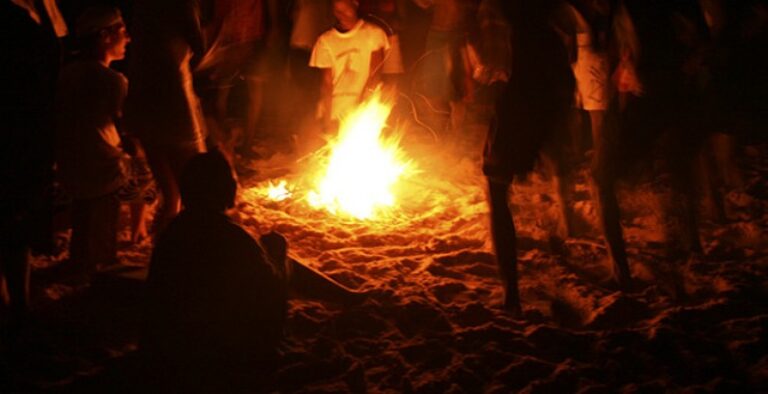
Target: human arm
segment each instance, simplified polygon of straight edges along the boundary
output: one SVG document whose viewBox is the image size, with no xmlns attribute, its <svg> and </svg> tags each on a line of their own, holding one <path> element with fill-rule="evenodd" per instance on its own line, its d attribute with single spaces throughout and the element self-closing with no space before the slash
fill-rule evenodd
<svg viewBox="0 0 768 394">
<path fill-rule="evenodd" d="M 369 31 L 368 38 L 371 51 L 370 58 L 368 78 L 364 93 L 363 91 L 364 96 L 369 92 L 374 90 L 381 82 L 381 70 L 386 57 L 390 48 L 389 39 L 383 29 L 376 27 Z"/>
<path fill-rule="evenodd" d="M 190 60 L 190 66 L 193 71 L 204 57 L 205 51 L 204 36 L 202 30 L 200 19 L 200 3 L 196 0 L 187 0 L 183 5 L 180 16 L 183 36 L 189 46 L 193 56 Z"/>
<path fill-rule="evenodd" d="M 374 90 L 381 81 L 381 69 L 385 58 L 385 54 L 384 49 L 379 49 L 371 53 L 369 76 L 366 86 L 366 92 Z"/>
<path fill-rule="evenodd" d="M 321 75 L 321 91 L 320 100 L 318 104 L 317 111 L 318 118 L 322 119 L 324 128 L 328 129 L 330 125 L 330 119 L 333 90 L 333 59 L 331 51 L 325 43 L 325 39 L 321 36 L 314 45 L 310 59 L 309 66 L 320 69 Z"/>
<path fill-rule="evenodd" d="M 318 105 L 318 115 L 322 120 L 324 129 L 330 129 L 333 89 L 333 73 L 331 68 L 325 68 L 320 70 L 322 76 L 320 101 Z"/>
</svg>

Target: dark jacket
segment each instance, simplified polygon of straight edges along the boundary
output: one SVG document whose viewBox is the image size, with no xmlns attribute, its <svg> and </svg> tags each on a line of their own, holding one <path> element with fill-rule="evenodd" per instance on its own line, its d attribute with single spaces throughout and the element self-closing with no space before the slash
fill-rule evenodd
<svg viewBox="0 0 768 394">
<path fill-rule="evenodd" d="M 226 370 L 231 366 L 244 367 L 253 362 L 263 362 L 270 359 L 281 337 L 286 310 L 286 294 L 283 282 L 274 272 L 263 250 L 251 236 L 222 213 L 199 210 L 185 210 L 171 223 L 158 240 L 152 255 L 148 284 L 144 322 L 140 346 L 150 363 L 175 368 L 203 368 L 210 371 L 220 368 Z"/>
</svg>

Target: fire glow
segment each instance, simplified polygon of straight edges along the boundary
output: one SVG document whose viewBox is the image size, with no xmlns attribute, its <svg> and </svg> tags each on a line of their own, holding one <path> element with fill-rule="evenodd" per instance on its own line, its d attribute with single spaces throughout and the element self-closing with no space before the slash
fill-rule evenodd
<svg viewBox="0 0 768 394">
<path fill-rule="evenodd" d="M 329 141 L 325 148 L 320 151 L 324 154 L 315 166 L 316 170 L 309 171 L 306 182 L 308 191 L 306 199 L 310 206 L 317 209 L 323 209 L 334 215 L 353 217 L 357 219 L 380 219 L 385 211 L 397 205 L 397 187 L 403 178 L 414 172 L 414 165 L 405 155 L 399 145 L 399 138 L 395 136 L 383 136 L 383 132 L 392 109 L 392 104 L 383 102 L 378 90 L 368 99 L 362 103 L 341 122 L 338 136 Z M 268 198 L 274 201 L 279 201 L 292 197 L 285 181 L 281 181 L 276 185 L 270 182 L 266 193 Z"/>
<path fill-rule="evenodd" d="M 271 183 L 270 181 L 266 192 L 268 198 L 275 201 L 282 201 L 287 199 L 291 197 L 292 193 L 288 189 L 286 180 L 282 180 L 277 184 Z"/>
</svg>

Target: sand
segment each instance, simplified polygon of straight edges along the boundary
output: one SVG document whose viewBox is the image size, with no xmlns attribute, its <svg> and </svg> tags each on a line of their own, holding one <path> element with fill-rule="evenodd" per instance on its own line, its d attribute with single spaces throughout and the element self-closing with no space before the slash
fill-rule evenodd
<svg viewBox="0 0 768 394">
<path fill-rule="evenodd" d="M 483 178 L 479 172 L 480 139 L 477 134 L 449 147 L 427 141 L 410 151 L 424 172 L 408 180 L 409 194 L 387 219 L 372 223 L 341 218 L 310 208 L 298 198 L 274 203 L 257 193 L 273 173 L 290 180 L 283 158 L 262 163 L 257 176 L 242 177 L 243 189 L 233 217 L 255 235 L 275 230 L 289 238 L 291 256 L 327 274 L 348 287 L 369 293 L 369 298 L 359 305 L 343 306 L 316 300 L 291 300 L 282 359 L 270 390 L 285 392 L 587 392 L 706 391 L 744 392 L 768 390 L 768 244 L 766 207 L 768 203 L 768 146 L 747 146 L 743 160 L 748 185 L 727 195 L 728 223 L 702 225 L 706 255 L 687 257 L 668 251 L 675 232 L 660 230 L 674 227 L 662 209 L 670 198 L 662 177 L 646 177 L 622 184 L 619 191 L 632 272 L 637 282 L 631 292 L 619 293 L 610 282 L 605 250 L 596 227 L 595 213 L 585 181 L 586 165 L 577 166 L 575 209 L 580 219 L 579 233 L 562 246 L 549 241 L 558 211 L 547 176 L 538 172 L 515 186 L 512 197 L 518 230 L 523 318 L 515 319 L 501 309 L 501 286 L 490 244 Z M 107 275 L 87 293 L 52 280 L 36 286 L 37 319 L 27 337 L 27 354 L 9 367 L 12 389 L 113 389 L 119 377 L 104 378 L 135 351 L 140 286 L 126 278 Z M 121 250 L 121 268 L 145 265 L 150 248 L 148 243 Z M 38 268 L 52 262 L 38 258 Z"/>
</svg>

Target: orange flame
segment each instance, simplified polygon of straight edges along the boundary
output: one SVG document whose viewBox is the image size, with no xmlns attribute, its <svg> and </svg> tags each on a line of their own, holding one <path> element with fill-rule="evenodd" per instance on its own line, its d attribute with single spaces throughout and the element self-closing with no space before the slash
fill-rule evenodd
<svg viewBox="0 0 768 394">
<path fill-rule="evenodd" d="M 404 178 L 417 172 L 415 164 L 406 158 L 399 144 L 399 136 L 382 136 L 393 105 L 382 101 L 381 93 L 378 89 L 370 98 L 361 104 L 342 121 L 338 136 L 329 141 L 324 148 L 315 152 L 306 163 L 311 163 L 309 171 L 290 180 L 271 181 L 248 190 L 246 194 L 277 202 L 289 200 L 301 201 L 305 199 L 312 208 L 325 210 L 335 215 L 361 219 L 380 219 L 386 216 L 389 208 L 396 206 L 400 192 L 398 188 Z"/>
<path fill-rule="evenodd" d="M 396 186 L 399 180 L 412 170 L 413 164 L 408 161 L 399 146 L 399 139 L 395 137 L 386 138 L 381 135 L 393 106 L 382 102 L 381 94 L 378 90 L 342 121 L 338 137 L 331 141 L 328 146 L 331 152 L 326 165 L 315 179 L 314 188 L 308 195 L 308 201 L 314 208 L 323 208 L 334 214 L 344 214 L 360 219 L 371 219 L 384 208 L 394 206 L 396 202 Z"/>
</svg>

